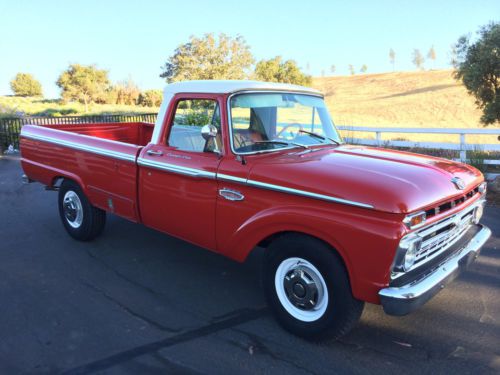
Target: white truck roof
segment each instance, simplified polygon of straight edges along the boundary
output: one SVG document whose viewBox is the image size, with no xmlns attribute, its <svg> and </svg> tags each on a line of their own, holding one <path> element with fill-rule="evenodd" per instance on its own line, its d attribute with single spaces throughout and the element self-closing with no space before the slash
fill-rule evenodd
<svg viewBox="0 0 500 375">
<path fill-rule="evenodd" d="M 192 80 L 173 83 L 166 86 L 164 90 L 164 98 L 179 93 L 232 93 L 242 91 L 276 90 L 281 91 L 290 91 L 317 94 L 315 95 L 321 94 L 318 90 L 298 85 L 269 82 L 264 82 L 248 80 Z"/>
</svg>

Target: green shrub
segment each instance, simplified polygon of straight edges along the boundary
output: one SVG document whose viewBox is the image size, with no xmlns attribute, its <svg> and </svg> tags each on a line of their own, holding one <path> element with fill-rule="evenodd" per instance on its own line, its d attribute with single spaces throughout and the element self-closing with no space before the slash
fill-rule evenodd
<svg viewBox="0 0 500 375">
<path fill-rule="evenodd" d="M 490 153 L 477 149 L 476 150 L 470 151 L 467 152 L 467 163 L 471 165 L 479 170 L 483 173 L 487 172 L 488 166 L 484 161 L 493 158 L 488 154 Z"/>
<path fill-rule="evenodd" d="M 161 104 L 163 96 L 163 94 L 161 90 L 147 90 L 141 93 L 140 92 L 137 102 L 138 105 L 149 107 L 159 107 Z"/>
</svg>

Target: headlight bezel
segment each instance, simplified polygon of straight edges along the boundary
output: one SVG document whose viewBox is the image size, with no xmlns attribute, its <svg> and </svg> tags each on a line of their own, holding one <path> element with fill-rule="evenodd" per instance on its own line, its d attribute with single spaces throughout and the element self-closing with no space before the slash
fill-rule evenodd
<svg viewBox="0 0 500 375">
<path fill-rule="evenodd" d="M 411 233 L 401 238 L 396 253 L 393 266 L 393 272 L 407 272 L 412 268 L 415 263 L 417 253 L 421 249 L 422 241 L 422 237 L 415 233 Z"/>
</svg>

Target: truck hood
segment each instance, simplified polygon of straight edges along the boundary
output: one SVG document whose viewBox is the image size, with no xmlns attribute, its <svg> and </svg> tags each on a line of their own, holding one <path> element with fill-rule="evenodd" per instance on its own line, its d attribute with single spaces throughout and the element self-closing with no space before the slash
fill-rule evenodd
<svg viewBox="0 0 500 375">
<path fill-rule="evenodd" d="M 249 179 L 255 181 L 332 197 L 368 205 L 377 210 L 394 213 L 407 213 L 422 209 L 455 196 L 459 196 L 484 180 L 483 176 L 478 170 L 468 165 L 444 159 L 386 149 L 348 145 L 342 145 L 334 148 L 326 147 L 277 154 L 268 154 L 264 157 L 260 157 L 250 172 Z M 453 177 L 458 177 L 466 184 L 462 191 L 452 181 Z"/>
</svg>

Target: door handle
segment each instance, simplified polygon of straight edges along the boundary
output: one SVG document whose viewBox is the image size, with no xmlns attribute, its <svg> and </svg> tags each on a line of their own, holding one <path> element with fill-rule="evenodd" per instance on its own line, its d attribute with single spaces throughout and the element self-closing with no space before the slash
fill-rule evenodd
<svg viewBox="0 0 500 375">
<path fill-rule="evenodd" d="M 240 201 L 244 200 L 244 195 L 237 191 L 229 189 L 224 188 L 219 190 L 219 195 L 228 200 L 233 201 Z"/>
<path fill-rule="evenodd" d="M 162 156 L 163 154 L 163 152 L 162 151 L 148 150 L 147 153 L 148 155 L 155 156 Z"/>
</svg>

